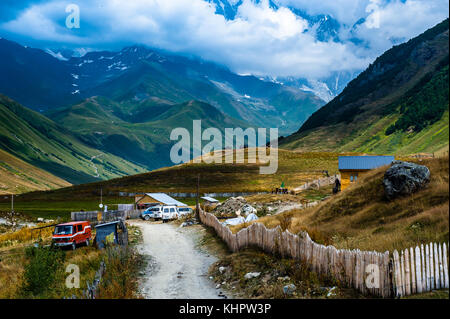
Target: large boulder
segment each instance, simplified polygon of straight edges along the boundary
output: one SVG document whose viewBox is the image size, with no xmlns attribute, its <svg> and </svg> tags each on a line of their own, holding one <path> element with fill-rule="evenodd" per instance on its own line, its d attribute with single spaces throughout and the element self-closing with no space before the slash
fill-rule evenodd
<svg viewBox="0 0 450 319">
<path fill-rule="evenodd" d="M 409 195 L 424 187 L 430 180 L 430 170 L 425 166 L 403 161 L 394 161 L 389 169 L 385 173 L 383 182 L 386 198 L 391 199 L 404 195 Z"/>
</svg>

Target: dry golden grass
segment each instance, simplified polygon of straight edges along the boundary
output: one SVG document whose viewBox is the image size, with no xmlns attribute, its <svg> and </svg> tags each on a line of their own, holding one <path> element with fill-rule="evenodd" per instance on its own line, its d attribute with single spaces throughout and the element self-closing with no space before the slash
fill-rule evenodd
<svg viewBox="0 0 450 319">
<path fill-rule="evenodd" d="M 43 191 L 63 187 L 67 187 L 71 185 L 70 183 L 45 171 L 27 163 L 0 149 L 0 195 L 2 195 L 14 193 L 14 194 L 38 190 Z"/>
<path fill-rule="evenodd" d="M 280 201 L 286 202 L 287 201 L 298 202 L 301 198 L 300 196 L 288 194 L 260 194 L 258 195 L 253 195 L 245 197 L 246 201 L 249 203 L 270 203 Z"/>
<path fill-rule="evenodd" d="M 44 228 L 40 230 L 34 230 L 30 227 L 24 227 L 19 230 L 5 233 L 0 235 L 0 247 L 5 246 L 14 246 L 14 245 L 26 243 L 37 240 L 40 236 L 43 240 L 48 240 L 51 236 L 54 228 L 50 227 Z M 50 224 L 41 223 L 36 226 L 37 227 L 45 226 Z"/>
<path fill-rule="evenodd" d="M 125 249 L 115 249 L 107 250 L 106 265 L 107 270 L 102 278 L 99 291 L 98 298 L 103 299 L 126 299 L 139 298 L 138 289 L 138 279 L 137 274 L 139 269 L 144 261 L 142 255 L 140 255 L 132 248 L 128 247 Z"/>
<path fill-rule="evenodd" d="M 14 298 L 18 295 L 22 280 L 24 270 L 25 258 L 22 250 L 14 249 L 7 252 L 8 253 L 0 252 L 0 299 L 9 299 Z"/>
<path fill-rule="evenodd" d="M 428 166 L 431 172 L 431 181 L 425 188 L 412 195 L 389 201 L 385 198 L 382 180 L 386 167 L 371 171 L 361 178 L 358 183 L 352 185 L 344 191 L 323 202 L 319 206 L 303 210 L 295 210 L 281 214 L 291 216 L 288 229 L 295 233 L 305 229 L 314 241 L 325 244 L 332 244 L 339 248 L 385 251 L 405 248 L 430 241 L 441 242 L 449 240 L 449 170 L 448 157 L 439 158 L 423 160 L 419 163 Z M 268 216 L 257 220 L 272 229 L 283 222 L 283 218 L 278 216 Z M 242 226 L 232 227 L 232 232 L 237 232 Z"/>
</svg>

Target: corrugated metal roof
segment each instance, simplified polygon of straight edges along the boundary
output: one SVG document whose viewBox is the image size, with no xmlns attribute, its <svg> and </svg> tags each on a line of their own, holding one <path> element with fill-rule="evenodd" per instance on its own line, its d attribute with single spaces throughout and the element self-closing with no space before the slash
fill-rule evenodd
<svg viewBox="0 0 450 319">
<path fill-rule="evenodd" d="M 376 168 L 382 166 L 391 164 L 395 160 L 395 156 L 341 156 L 338 158 L 339 164 L 339 170 L 346 170 L 344 169 L 353 170 L 367 170 Z"/>
<path fill-rule="evenodd" d="M 218 200 L 208 196 L 205 196 L 200 198 L 210 202 L 219 202 Z"/>
<path fill-rule="evenodd" d="M 94 227 L 97 228 L 98 228 L 101 227 L 99 228 L 106 226 L 116 224 L 117 224 L 121 221 L 114 221 L 105 223 L 98 224 Z"/>
<path fill-rule="evenodd" d="M 185 206 L 189 206 L 175 199 L 164 193 L 146 193 L 147 196 L 151 197 L 156 200 L 166 205 Z"/>
</svg>

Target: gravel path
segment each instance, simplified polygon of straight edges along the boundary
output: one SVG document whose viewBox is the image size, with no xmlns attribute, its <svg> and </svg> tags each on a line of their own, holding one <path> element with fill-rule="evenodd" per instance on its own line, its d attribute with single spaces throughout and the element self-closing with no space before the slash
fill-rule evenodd
<svg viewBox="0 0 450 319">
<path fill-rule="evenodd" d="M 143 243 L 138 246 L 139 251 L 150 258 L 145 274 L 144 280 L 141 284 L 141 292 L 144 297 L 150 299 L 210 299 L 219 298 L 219 290 L 216 290 L 213 282 L 209 280 L 207 275 L 209 266 L 217 260 L 213 257 L 205 254 L 195 248 L 195 230 L 190 227 L 178 228 L 175 225 L 141 221 L 133 221 L 131 224 L 141 227 L 143 235 Z"/>
</svg>

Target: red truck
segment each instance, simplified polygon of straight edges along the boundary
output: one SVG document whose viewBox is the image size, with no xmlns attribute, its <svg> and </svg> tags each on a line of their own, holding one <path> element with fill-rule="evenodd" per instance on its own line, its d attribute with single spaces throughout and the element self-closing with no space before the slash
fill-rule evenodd
<svg viewBox="0 0 450 319">
<path fill-rule="evenodd" d="M 84 243 L 88 247 L 91 239 L 91 227 L 89 221 L 77 221 L 75 222 L 70 222 L 56 225 L 52 237 L 52 241 L 55 246 L 61 247 L 65 247 L 69 246 L 73 250 L 75 250 L 78 244 Z"/>
</svg>

